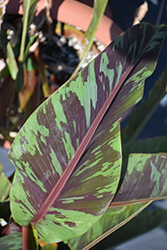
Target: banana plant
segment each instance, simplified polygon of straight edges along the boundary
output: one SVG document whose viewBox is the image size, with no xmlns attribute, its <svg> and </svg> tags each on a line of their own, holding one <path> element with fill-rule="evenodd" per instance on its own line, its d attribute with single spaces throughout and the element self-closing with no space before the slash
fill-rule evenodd
<svg viewBox="0 0 167 250">
<path fill-rule="evenodd" d="M 123 164 L 120 121 L 137 102 L 142 98 L 145 79 L 151 75 L 154 70 L 162 44 L 167 32 L 167 27 L 163 25 L 154 26 L 145 22 L 131 28 L 107 47 L 104 51 L 85 68 L 68 81 L 51 96 L 32 114 L 18 134 L 9 153 L 9 158 L 16 167 L 15 174 L 10 194 L 11 206 L 11 212 L 15 222 L 22 226 L 22 233 L 23 249 L 29 249 L 29 225 L 38 232 L 38 236 L 43 242 L 52 243 L 64 241 L 73 249 L 88 249 L 100 240 L 117 229 L 131 219 L 154 200 L 167 198 L 167 153 L 149 154 L 130 154 L 128 164 Z"/>
</svg>

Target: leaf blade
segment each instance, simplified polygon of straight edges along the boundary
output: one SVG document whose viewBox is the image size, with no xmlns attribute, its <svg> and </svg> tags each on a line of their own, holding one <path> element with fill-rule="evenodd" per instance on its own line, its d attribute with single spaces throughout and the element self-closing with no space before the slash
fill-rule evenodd
<svg viewBox="0 0 167 250">
<path fill-rule="evenodd" d="M 126 32 L 123 36 L 119 38 L 113 43 L 86 68 L 75 77 L 69 81 L 39 107 L 19 133 L 14 142 L 10 152 L 9 157 L 15 164 L 17 168 L 13 186 L 11 193 L 11 205 L 14 218 L 21 224 L 26 225 L 33 220 L 59 179 L 68 167 L 76 152 L 99 113 L 104 104 L 106 105 L 98 122 L 101 124 L 94 133 L 93 137 L 89 144 L 85 144 L 87 147 L 83 155 L 89 155 L 97 140 L 101 143 L 100 135 L 104 132 L 105 137 L 109 135 L 109 131 L 116 123 L 118 128 L 118 119 L 132 106 L 142 97 L 143 85 L 145 79 L 151 74 L 154 69 L 157 57 L 166 32 L 164 26 L 155 27 L 145 24 L 141 24 Z M 40 235 L 44 241 L 50 242 L 75 237 L 78 229 L 77 236 L 85 232 L 102 214 L 106 209 L 112 199 L 112 191 L 115 192 L 116 184 L 113 190 L 108 191 L 104 204 L 100 203 L 99 207 L 94 212 L 95 217 L 92 216 L 91 212 L 85 214 L 84 221 L 92 221 L 88 225 L 82 223 L 80 211 L 75 212 L 75 201 L 73 203 L 70 211 L 68 202 L 63 211 L 52 206 L 41 221 L 35 225 L 41 233 Z M 65 230 L 61 239 L 52 231 L 48 236 L 46 231 L 50 230 L 50 222 L 60 228 Z M 56 203 L 61 196 L 63 189 L 67 187 L 67 179 L 65 181 L 59 190 L 58 199 L 55 201 L 52 196 L 50 204 Z M 108 128 L 105 135 L 104 124 Z M 75 170 L 70 167 L 70 171 L 77 170 L 78 164 Z M 130 48 L 127 43 L 128 39 L 131 45 Z M 115 94 L 109 94 L 114 90 Z M 109 95 L 111 100 L 107 102 Z M 115 137 L 119 140 L 119 134 Z M 62 228 L 60 221 L 64 223 Z M 135 42 L 138 36 L 138 43 Z M 76 163 L 79 163 L 79 156 Z M 117 61 L 113 59 L 117 56 Z M 117 158 L 119 161 L 119 156 L 117 153 Z M 82 200 L 80 207 L 82 210 Z M 118 169 L 120 172 L 120 163 Z M 19 210 L 19 219 L 17 216 Z M 98 217 L 98 210 L 100 214 Z M 113 100 L 112 104 L 109 103 Z"/>
<path fill-rule="evenodd" d="M 33 19 L 34 14 L 35 14 L 37 2 L 39 1 L 35 0 L 24 0 L 23 3 L 23 9 L 24 13 L 23 18 L 23 28 L 21 42 L 20 53 L 19 58 L 20 62 L 22 62 L 23 64 L 23 59 L 25 59 L 25 42 L 28 29 Z M 26 52 L 27 54 L 27 51 Z"/>
<path fill-rule="evenodd" d="M 149 203 L 145 202 L 137 204 L 131 204 L 126 206 L 122 206 L 117 208 L 111 208 L 110 206 L 98 222 L 90 229 L 83 235 L 78 238 L 73 239 L 66 242 L 69 246 L 71 250 L 77 249 L 80 250 L 82 249 L 85 250 L 89 249 L 109 235 L 129 221 L 133 218 L 140 212 L 147 207 Z"/>
<path fill-rule="evenodd" d="M 167 183 L 166 179 L 167 159 L 167 153 L 160 153 L 158 154 L 132 154 L 129 156 L 129 160 L 127 169 L 126 174 L 123 181 L 121 186 L 113 201 L 112 206 L 116 206 L 125 202 L 125 204 L 138 202 L 143 201 L 147 201 L 166 198 L 167 196 L 167 187 L 166 189 Z"/>
<path fill-rule="evenodd" d="M 18 67 L 15 57 L 11 43 L 12 42 L 8 42 L 6 47 L 7 51 L 7 62 L 8 68 L 13 80 L 15 80 L 17 76 L 19 68 L 18 70 Z"/>
</svg>

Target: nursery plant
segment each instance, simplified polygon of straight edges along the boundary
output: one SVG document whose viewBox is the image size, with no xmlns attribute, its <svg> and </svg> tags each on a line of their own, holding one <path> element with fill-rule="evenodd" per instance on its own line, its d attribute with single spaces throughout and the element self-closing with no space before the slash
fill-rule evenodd
<svg viewBox="0 0 167 250">
<path fill-rule="evenodd" d="M 145 79 L 151 75 L 154 71 L 162 44 L 167 32 L 166 25 L 154 26 L 147 23 L 142 23 L 129 29 L 120 37 L 114 41 L 87 66 L 69 80 L 41 104 L 33 113 L 22 127 L 14 141 L 9 153 L 9 158 L 16 167 L 9 198 L 12 218 L 14 222 L 20 225 L 22 232 L 16 232 L 0 238 L 0 246 L 4 249 L 21 249 L 38 249 L 38 243 L 44 249 L 58 248 L 56 243 L 63 241 L 72 249 L 88 249 L 126 223 L 150 204 L 154 200 L 167 198 L 167 155 L 164 149 L 160 150 L 160 145 L 155 151 L 156 140 L 153 144 L 147 141 L 142 143 L 147 146 L 147 153 L 139 143 L 129 144 L 125 132 L 121 135 L 120 122 L 129 112 L 136 103 L 142 98 Z M 1 202 L 5 202 L 10 186 L 9 182 L 2 173 L 0 182 L 5 184 L 5 191 L 0 198 Z M 134 154 L 128 154 L 132 151 L 131 146 L 134 150 Z M 159 143 L 164 142 L 163 138 Z"/>
</svg>

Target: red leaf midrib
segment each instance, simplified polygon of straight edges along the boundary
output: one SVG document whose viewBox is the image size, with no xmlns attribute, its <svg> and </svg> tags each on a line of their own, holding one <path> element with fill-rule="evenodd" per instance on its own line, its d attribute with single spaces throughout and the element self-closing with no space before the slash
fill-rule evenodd
<svg viewBox="0 0 167 250">
<path fill-rule="evenodd" d="M 34 225 L 38 223 L 45 215 L 49 209 L 58 197 L 65 185 L 73 171 L 80 159 L 85 150 L 94 134 L 96 130 L 107 111 L 109 107 L 119 90 L 134 67 L 134 65 L 131 65 L 127 70 L 125 74 L 123 75 L 119 81 L 119 82 L 112 91 L 107 99 L 103 105 L 97 116 L 93 122 L 84 138 L 76 151 L 74 156 L 67 167 L 58 181 L 54 187 L 41 207 L 31 222 Z"/>
</svg>

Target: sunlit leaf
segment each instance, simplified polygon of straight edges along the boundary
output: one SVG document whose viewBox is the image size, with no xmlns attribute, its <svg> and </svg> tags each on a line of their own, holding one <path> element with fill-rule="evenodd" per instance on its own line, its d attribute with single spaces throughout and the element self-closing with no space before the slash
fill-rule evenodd
<svg viewBox="0 0 167 250">
<path fill-rule="evenodd" d="M 25 47 L 25 44 L 27 32 L 32 21 L 36 10 L 36 7 L 38 0 L 24 0 L 23 3 L 23 9 L 24 13 L 23 18 L 23 26 L 21 42 L 20 53 L 19 59 L 22 63 L 25 58 L 24 55 L 26 51 L 27 54 L 27 51 Z"/>
<path fill-rule="evenodd" d="M 166 27 L 162 25 L 157 27 L 147 24 L 141 24 L 130 29 L 106 48 L 102 53 L 83 70 L 71 80 L 61 87 L 36 110 L 20 131 L 14 142 L 10 151 L 9 157 L 16 166 L 16 171 L 10 197 L 13 217 L 20 225 L 27 226 L 30 222 L 35 226 L 41 239 L 47 242 L 56 242 L 76 237 L 86 232 L 95 222 L 99 220 L 106 210 L 114 197 L 118 186 L 121 168 L 121 149 L 119 119 L 142 97 L 144 80 L 153 72 L 160 49 L 166 33 Z"/>
<path fill-rule="evenodd" d="M 29 39 L 27 46 L 24 52 L 24 56 L 23 61 L 25 61 L 28 53 L 31 45 L 32 45 L 36 38 L 36 35 L 32 35 L 34 36 L 30 36 Z M 28 59 L 30 63 L 30 58 L 29 60 L 30 57 Z"/>
<path fill-rule="evenodd" d="M 18 67 L 15 57 L 13 49 L 10 40 L 7 44 L 7 48 L 6 46 L 7 52 L 7 63 L 9 70 L 10 73 L 12 78 L 14 79 L 12 80 L 15 80 L 17 76 L 18 70 L 19 70 Z"/>
<path fill-rule="evenodd" d="M 74 72 L 73 71 L 73 75 L 77 72 L 78 72 L 82 64 L 91 48 L 93 43 L 96 32 L 99 26 L 99 24 L 106 8 L 106 6 L 108 2 L 108 0 L 102 0 L 104 1 L 99 0 L 95 0 L 94 3 L 93 9 L 94 9 L 92 18 L 88 28 L 85 33 L 81 45 L 82 43 L 80 54 L 81 60 L 79 64 L 76 68 Z"/>
<path fill-rule="evenodd" d="M 56 243 L 47 243 L 43 242 L 40 240 L 39 239 L 39 243 L 42 248 L 42 250 L 57 250 L 58 248 L 58 244 Z"/>
<path fill-rule="evenodd" d="M 132 174 L 129 179 L 126 175 L 125 180 L 121 188 L 120 192 L 123 190 L 122 197 L 125 196 L 126 201 L 124 206 L 120 206 L 117 202 L 118 198 L 114 199 L 110 206 L 105 213 L 97 223 L 90 229 L 86 233 L 79 237 L 66 242 L 70 245 L 70 249 L 88 249 L 99 242 L 110 234 L 116 230 L 121 226 L 126 223 L 139 213 L 146 207 L 151 203 L 149 202 L 133 203 L 137 202 L 131 198 L 138 194 L 138 199 L 146 199 L 146 197 L 153 200 L 157 196 L 162 199 L 164 195 L 163 190 L 159 191 L 159 183 L 163 184 L 163 188 L 167 191 L 165 182 L 166 176 L 165 174 L 167 167 L 164 167 L 163 160 L 167 162 L 166 158 L 162 158 L 167 154 L 154 155 L 142 155 L 136 154 L 134 158 L 129 164 L 129 167 L 126 169 L 128 174 L 130 170 Z M 128 238 L 134 237 L 151 229 L 163 223 L 167 220 L 167 215 L 165 216 L 166 211 L 161 211 L 154 214 L 146 213 L 146 214 L 140 215 L 137 224 L 138 226 L 136 231 L 136 223 L 131 223 L 131 230 L 128 235 Z M 126 149 L 126 153 L 127 155 L 132 152 L 142 152 L 149 153 L 147 152 L 155 153 L 161 151 L 165 153 L 167 149 L 166 138 L 152 138 L 154 139 L 145 140 L 135 143 L 130 143 Z M 147 174 L 150 170 L 150 165 L 152 165 L 152 174 L 151 174 L 154 178 L 151 183 L 151 177 Z M 110 236 L 110 245 L 113 246 L 114 245 L 113 240 L 116 236 Z M 123 233 L 121 235 L 124 240 L 127 240 L 127 231 L 129 227 L 122 232 L 126 232 L 126 237 L 123 237 Z M 144 156 L 147 161 L 146 165 L 142 160 Z M 140 197 L 139 195 L 144 191 L 145 196 Z M 116 237 L 118 244 L 120 241 L 120 234 L 119 237 Z M 158 175 L 161 176 L 161 180 L 158 182 Z M 118 218 L 123 220 L 119 225 Z M 152 193 L 148 192 L 148 188 L 152 189 Z M 143 179 L 143 173 L 146 173 L 146 175 Z M 126 203 L 131 203 L 133 204 L 126 205 Z M 157 159 L 155 163 L 154 161 L 155 157 Z M 120 197 L 120 194 L 118 191 L 118 197 Z M 157 171 L 153 169 L 157 167 Z M 141 225 L 139 228 L 139 220 Z M 132 207 L 135 213 L 132 212 Z M 110 209 L 113 214 L 110 214 Z M 130 183 L 130 186 L 126 185 Z M 112 225 L 118 225 L 115 227 Z M 140 166 L 142 168 L 139 170 Z M 130 191 L 128 192 L 129 187 Z M 164 180 L 162 179 L 164 176 Z M 132 230 L 132 226 L 134 227 Z"/>
</svg>

